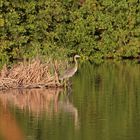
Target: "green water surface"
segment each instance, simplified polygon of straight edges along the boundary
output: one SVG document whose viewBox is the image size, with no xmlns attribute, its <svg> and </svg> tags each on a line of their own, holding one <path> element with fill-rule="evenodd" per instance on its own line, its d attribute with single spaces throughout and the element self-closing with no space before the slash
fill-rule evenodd
<svg viewBox="0 0 140 140">
<path fill-rule="evenodd" d="M 101 64 L 92 64 L 88 62 L 80 65 L 79 69 L 75 76 L 71 79 L 72 85 L 71 89 L 65 90 L 58 90 L 52 91 L 43 90 L 9 91 L 0 91 L 0 140 L 8 140 L 8 136 L 12 137 L 10 133 L 12 129 L 13 131 L 14 139 L 35 140 L 140 140 L 140 64 L 136 62 L 127 61 L 117 62 L 108 61 Z"/>
</svg>

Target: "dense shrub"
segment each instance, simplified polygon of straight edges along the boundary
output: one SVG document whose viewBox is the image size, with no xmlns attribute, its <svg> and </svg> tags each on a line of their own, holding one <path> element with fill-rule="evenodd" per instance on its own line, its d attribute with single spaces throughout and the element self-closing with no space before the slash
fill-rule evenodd
<svg viewBox="0 0 140 140">
<path fill-rule="evenodd" d="M 94 59 L 92 58 L 125 57 L 138 57 L 140 50 L 140 2 L 137 0 L 70 0 L 5 0 L 1 0 L 1 5 L 0 26 L 1 30 L 0 35 L 1 35 L 0 42 L 0 60 L 6 60 L 16 58 L 27 58 L 36 56 L 36 55 L 57 57 L 68 56 L 74 53 L 77 53 L 83 56 L 83 58 Z"/>
</svg>

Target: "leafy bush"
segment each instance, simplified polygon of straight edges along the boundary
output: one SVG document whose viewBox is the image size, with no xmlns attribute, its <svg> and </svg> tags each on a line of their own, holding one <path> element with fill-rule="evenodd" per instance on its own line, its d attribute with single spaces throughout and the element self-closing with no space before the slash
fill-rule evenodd
<svg viewBox="0 0 140 140">
<path fill-rule="evenodd" d="M 26 58 L 33 57 L 37 55 L 45 56 L 60 57 L 70 56 L 71 54 L 76 53 L 80 54 L 85 59 L 101 58 L 105 58 L 130 57 L 137 57 L 140 53 L 140 15 L 139 17 L 140 9 L 140 2 L 136 0 L 100 0 L 96 1 L 86 0 L 46 0 L 48 1 L 40 0 L 2 0 L 1 5 L 0 25 L 1 29 L 0 50 L 0 60 L 7 60 L 15 58 Z"/>
</svg>

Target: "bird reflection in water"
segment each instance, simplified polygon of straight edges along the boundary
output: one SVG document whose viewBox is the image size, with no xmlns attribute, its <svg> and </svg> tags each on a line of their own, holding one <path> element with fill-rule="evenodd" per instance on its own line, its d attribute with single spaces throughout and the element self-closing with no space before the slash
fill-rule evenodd
<svg viewBox="0 0 140 140">
<path fill-rule="evenodd" d="M 49 115 L 50 120 L 52 119 L 54 115 L 57 116 L 61 113 L 59 112 L 64 112 L 72 115 L 74 119 L 74 124 L 77 129 L 79 126 L 78 115 L 78 111 L 76 107 L 69 101 L 69 97 L 67 95 L 63 94 L 63 91 L 58 89 L 31 89 L 25 90 L 18 90 L 6 91 L 4 94 L 1 90 L 0 93 L 0 97 L 1 105 L 6 109 L 8 109 L 9 104 L 14 106 L 25 112 L 29 112 L 37 117 L 40 117 L 45 111 L 47 114 L 48 117 Z M 62 98 L 60 99 L 61 96 L 65 97 L 62 100 Z"/>
</svg>

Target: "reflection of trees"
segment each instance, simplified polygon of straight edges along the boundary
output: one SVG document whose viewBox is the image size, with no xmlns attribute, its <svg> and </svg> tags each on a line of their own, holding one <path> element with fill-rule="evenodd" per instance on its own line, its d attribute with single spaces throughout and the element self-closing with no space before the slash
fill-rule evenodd
<svg viewBox="0 0 140 140">
<path fill-rule="evenodd" d="M 134 139 L 139 136 L 140 123 L 139 119 L 140 113 L 140 85 L 139 87 L 140 79 L 140 65 L 136 63 L 132 62 L 128 62 L 124 61 L 118 62 L 107 61 L 101 65 L 95 65 L 97 64 L 92 65 L 88 64 L 82 65 L 78 75 L 75 79 L 73 86 L 75 92 L 73 95 L 76 103 L 78 98 L 80 102 L 76 104 L 80 115 L 81 125 L 81 131 L 85 133 L 83 135 L 90 136 L 94 139 L 113 139 L 115 140 L 116 136 L 127 136 L 131 135 Z M 93 130 L 91 134 L 89 130 Z"/>
<path fill-rule="evenodd" d="M 2 105 L 6 108 L 10 105 L 15 105 L 13 106 L 17 107 L 23 111 L 27 111 L 31 113 L 36 116 L 38 116 L 44 113 L 47 113 L 47 116 L 51 119 L 54 114 L 55 116 L 59 115 L 59 113 L 63 112 L 71 114 L 73 116 L 75 125 L 77 126 L 78 120 L 78 112 L 76 108 L 74 106 L 69 100 L 67 96 L 63 94 L 63 92 L 57 89 L 56 90 L 52 89 L 47 89 L 49 90 L 43 89 L 34 89 L 30 90 L 18 90 L 6 91 L 5 93 L 1 92 L 0 95 L 0 100 Z M 63 96 L 63 98 L 62 99 L 59 97 Z"/>
</svg>

